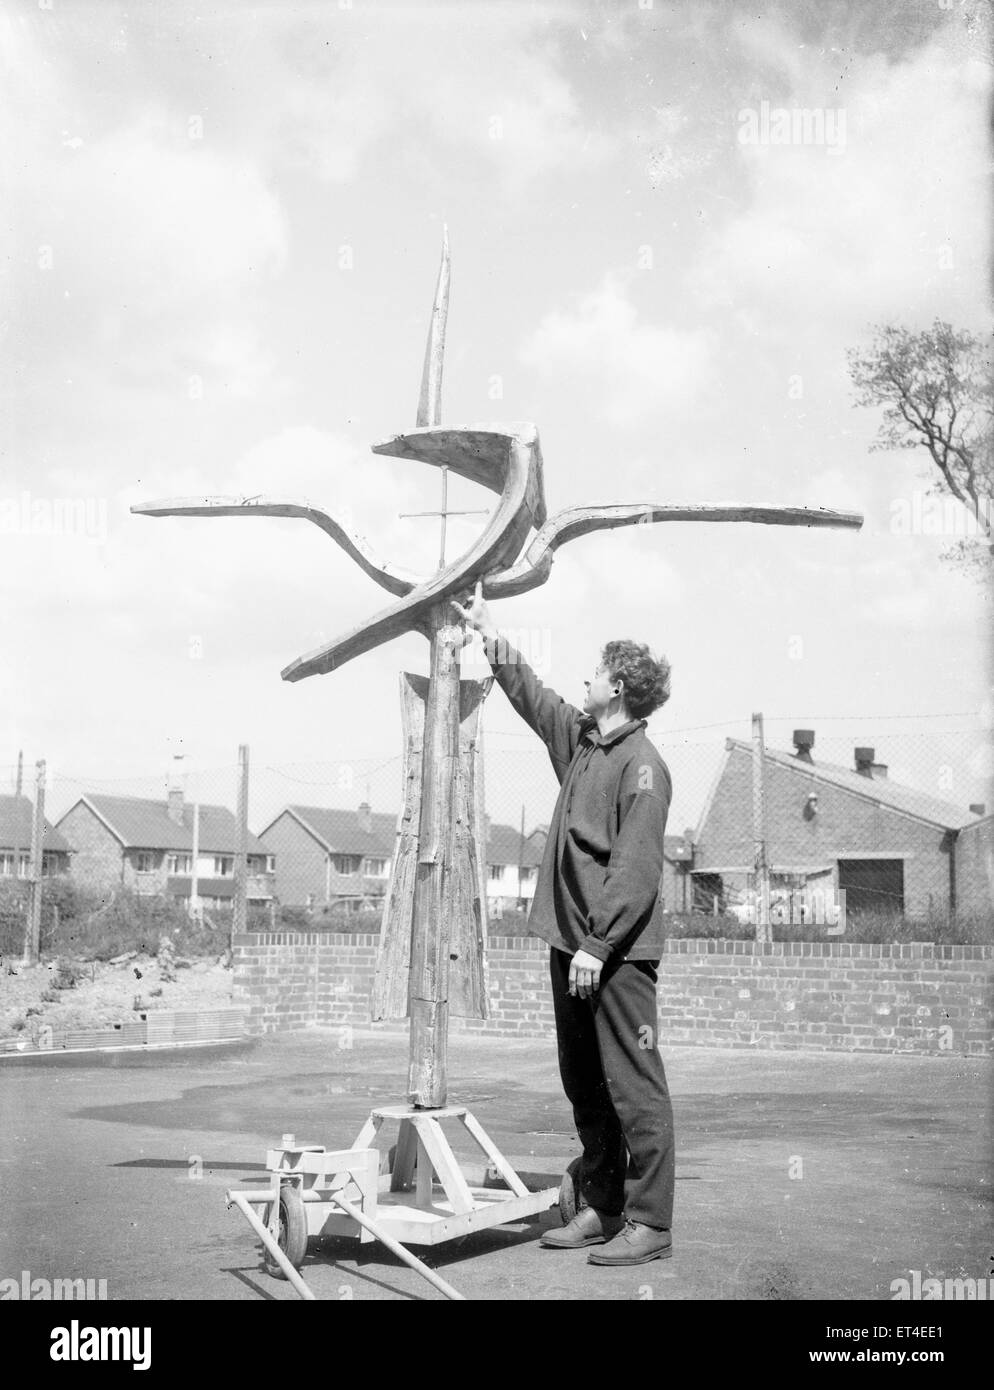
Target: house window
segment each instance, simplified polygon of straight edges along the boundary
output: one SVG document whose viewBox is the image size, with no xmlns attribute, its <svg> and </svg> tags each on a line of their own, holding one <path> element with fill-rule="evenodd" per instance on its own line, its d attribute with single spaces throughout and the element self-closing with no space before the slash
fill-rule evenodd
<svg viewBox="0 0 994 1390">
<path fill-rule="evenodd" d="M 530 867 L 522 867 L 520 873 L 520 877 L 522 884 L 530 882 L 533 879 L 534 869 Z"/>
<path fill-rule="evenodd" d="M 265 872 L 270 873 L 275 873 L 276 869 L 276 855 L 268 855 L 265 859 Z"/>
<path fill-rule="evenodd" d="M 360 860 L 358 856 L 343 855 L 333 856 L 333 866 L 338 873 L 343 874 L 354 874 L 359 872 L 360 864 Z"/>
<path fill-rule="evenodd" d="M 171 853 L 167 857 L 167 873 L 170 875 L 190 875 L 192 867 L 192 856 L 188 854 Z"/>
<path fill-rule="evenodd" d="M 367 876 L 377 877 L 381 877 L 385 876 L 387 868 L 387 861 L 384 859 L 366 859 L 365 872 Z"/>
<path fill-rule="evenodd" d="M 234 855 L 214 855 L 214 877 L 225 877 L 233 875 L 234 861 Z"/>
<path fill-rule="evenodd" d="M 490 881 L 495 882 L 502 881 L 504 865 L 492 864 L 488 866 L 488 876 Z"/>
<path fill-rule="evenodd" d="M 143 873 L 152 872 L 155 867 L 155 856 L 153 851 L 138 851 L 135 857 L 135 867 L 138 873 Z"/>
</svg>

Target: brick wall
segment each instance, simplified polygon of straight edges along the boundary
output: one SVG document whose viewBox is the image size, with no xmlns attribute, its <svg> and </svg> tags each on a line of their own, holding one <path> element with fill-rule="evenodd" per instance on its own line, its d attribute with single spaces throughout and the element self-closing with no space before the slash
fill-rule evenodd
<svg viewBox="0 0 994 1390">
<path fill-rule="evenodd" d="M 990 914 L 994 906 L 994 817 L 988 816 L 961 830 L 955 844 L 957 911 L 967 914 Z"/>
<path fill-rule="evenodd" d="M 275 892 L 283 905 L 306 905 L 310 896 L 316 904 L 327 902 L 327 853 L 293 816 L 285 811 L 259 835 L 268 852 L 276 857 Z"/>
<path fill-rule="evenodd" d="M 121 844 L 101 821 L 81 800 L 75 804 L 56 825 L 72 849 L 70 872 L 74 880 L 86 887 L 101 890 L 111 890 L 121 884 L 123 876 Z"/>
<path fill-rule="evenodd" d="M 747 941 L 670 941 L 658 972 L 659 1043 L 786 1049 L 855 1050 L 976 1055 L 994 1052 L 991 1006 L 994 947 L 789 943 L 766 946 Z M 235 1004 L 248 1009 L 250 1030 L 257 1033 L 299 1029 L 311 1024 L 369 1025 L 369 1004 L 378 945 L 377 935 L 248 933 L 235 937 Z M 497 939 L 488 952 L 493 1017 L 487 1020 L 452 1020 L 451 1031 L 518 1036 L 551 1035 L 553 1026 L 546 943 L 530 937 Z"/>
</svg>

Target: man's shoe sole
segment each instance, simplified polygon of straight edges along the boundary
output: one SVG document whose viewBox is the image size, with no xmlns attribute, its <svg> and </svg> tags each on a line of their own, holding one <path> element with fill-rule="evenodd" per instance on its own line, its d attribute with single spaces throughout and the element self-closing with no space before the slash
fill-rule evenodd
<svg viewBox="0 0 994 1390">
<path fill-rule="evenodd" d="M 658 1259 L 670 1258 L 673 1254 L 672 1245 L 665 1248 L 639 1257 L 629 1258 L 617 1258 L 599 1259 L 594 1256 L 588 1256 L 588 1263 L 608 1267 L 621 1267 L 639 1265 Z"/>
</svg>

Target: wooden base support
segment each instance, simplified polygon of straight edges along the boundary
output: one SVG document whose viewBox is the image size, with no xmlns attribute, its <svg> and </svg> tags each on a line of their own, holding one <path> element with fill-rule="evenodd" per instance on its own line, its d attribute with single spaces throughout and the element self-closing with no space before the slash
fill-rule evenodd
<svg viewBox="0 0 994 1390">
<path fill-rule="evenodd" d="M 477 1120 L 463 1105 L 449 1105 L 428 1109 L 404 1104 L 374 1108 L 353 1145 L 358 1150 L 375 1150 L 385 1121 L 397 1121 L 399 1130 L 391 1161 L 382 1158 L 376 1219 L 396 1239 L 408 1244 L 431 1245 L 465 1235 L 473 1230 L 518 1221 L 556 1206 L 559 1198 L 559 1186 L 531 1191 Z M 470 1184 L 442 1126 L 447 1120 L 463 1128 L 486 1159 L 488 1167 L 506 1186 L 502 1187 Z"/>
</svg>

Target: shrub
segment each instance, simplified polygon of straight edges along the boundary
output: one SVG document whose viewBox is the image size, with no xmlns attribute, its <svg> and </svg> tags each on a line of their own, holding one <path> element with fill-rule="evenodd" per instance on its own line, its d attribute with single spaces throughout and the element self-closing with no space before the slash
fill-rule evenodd
<svg viewBox="0 0 994 1390">
<path fill-rule="evenodd" d="M 350 934 L 379 934 L 382 918 L 382 908 L 378 907 L 353 911 L 332 907 L 309 908 L 301 905 L 284 905 L 279 908 L 275 930 L 282 931 L 343 933 Z M 250 910 L 248 922 L 249 931 L 273 931 L 268 910 L 258 909 L 260 917 L 254 918 Z"/>
<path fill-rule="evenodd" d="M 75 988 L 81 979 L 85 978 L 87 972 L 80 962 L 65 958 L 61 958 L 57 961 L 51 987 L 58 991 L 62 991 Z"/>
<path fill-rule="evenodd" d="M 123 886 L 110 895 L 76 892 L 76 917 L 60 919 L 52 949 L 88 960 L 107 960 L 132 952 L 154 956 L 163 934 L 171 938 L 178 953 L 195 957 L 217 955 L 228 946 L 228 928 L 224 925 L 213 925 L 206 918 L 202 924 L 191 920 L 183 903 L 171 897 L 138 895 Z"/>
<path fill-rule="evenodd" d="M 994 916 L 987 914 L 958 915 L 954 920 L 948 913 L 936 913 L 928 917 L 910 918 L 891 913 L 862 913 L 849 915 L 842 933 L 832 932 L 827 924 L 772 923 L 773 942 L 822 942 L 843 941 L 851 943 L 894 944 L 917 942 L 954 945 L 994 944 Z M 665 917 L 667 938 L 725 939 L 749 941 L 756 938 L 755 924 L 741 922 L 733 916 L 695 914 L 669 914 Z"/>
<path fill-rule="evenodd" d="M 4 957 L 19 956 L 24 951 L 28 896 L 27 885 L 21 881 L 12 880 L 0 880 L 0 952 Z"/>
</svg>

